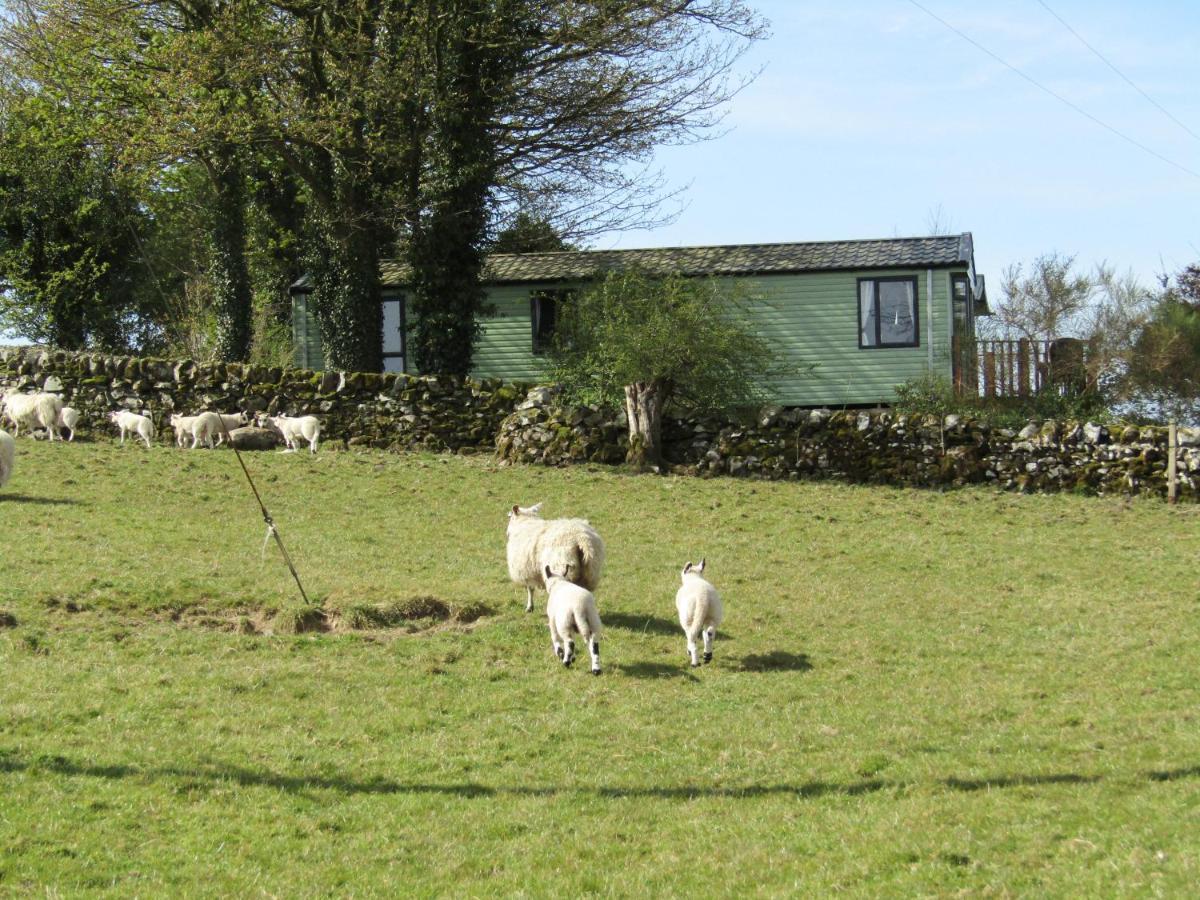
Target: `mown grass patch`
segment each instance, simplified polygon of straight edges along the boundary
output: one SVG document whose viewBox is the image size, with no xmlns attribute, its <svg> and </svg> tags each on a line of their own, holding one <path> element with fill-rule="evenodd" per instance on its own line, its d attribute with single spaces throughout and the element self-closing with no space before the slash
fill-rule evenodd
<svg viewBox="0 0 1200 900">
<path fill-rule="evenodd" d="M 1200 876 L 1193 826 L 1200 808 L 1198 511 L 1136 501 L 627 476 L 610 470 L 500 468 L 483 459 L 354 453 L 248 455 L 247 460 L 311 596 L 330 627 L 283 635 L 273 622 L 300 602 L 289 572 L 263 538 L 264 525 L 229 453 L 19 441 L 15 479 L 0 493 L 0 606 L 17 624 L 0 630 L 0 893 L 543 895 L 562 890 L 609 895 L 1187 895 Z M 505 510 L 542 500 L 549 515 L 587 515 L 607 539 L 608 562 L 599 595 L 604 676 L 564 670 L 551 653 L 543 614 L 524 614 L 524 590 L 508 583 L 504 562 Z M 680 566 L 703 555 L 726 606 L 713 664 L 691 671 L 672 607 Z"/>
</svg>

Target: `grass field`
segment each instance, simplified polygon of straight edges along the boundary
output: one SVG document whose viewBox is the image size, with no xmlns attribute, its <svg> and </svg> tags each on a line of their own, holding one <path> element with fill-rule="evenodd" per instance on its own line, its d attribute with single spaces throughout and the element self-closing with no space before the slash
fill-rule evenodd
<svg viewBox="0 0 1200 900">
<path fill-rule="evenodd" d="M 1191 896 L 1200 880 L 1200 510 L 1139 501 L 631 476 L 610 470 L 499 468 L 484 459 L 333 452 L 247 457 L 309 592 L 330 614 L 328 633 L 265 633 L 289 619 L 297 592 L 273 547 L 261 558 L 264 527 L 232 453 L 82 443 L 53 446 L 21 438 L 15 478 L 0 494 L 0 609 L 10 615 L 0 638 L 0 893 L 141 895 L 696 896 L 934 895 Z M 607 540 L 608 562 L 598 597 L 605 628 L 602 677 L 555 664 L 543 615 L 524 613 L 524 591 L 506 581 L 505 509 L 542 500 L 549 515 L 587 515 Z M 681 564 L 704 555 L 727 608 L 712 665 L 689 670 L 672 603 Z M 440 599 L 450 614 L 374 626 L 364 611 L 413 611 L 417 597 Z"/>
</svg>

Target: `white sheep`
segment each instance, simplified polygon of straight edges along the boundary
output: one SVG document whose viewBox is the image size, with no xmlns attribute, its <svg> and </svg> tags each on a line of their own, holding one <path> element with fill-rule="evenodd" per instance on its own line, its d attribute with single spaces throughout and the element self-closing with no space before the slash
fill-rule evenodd
<svg viewBox="0 0 1200 900">
<path fill-rule="evenodd" d="M 548 590 L 547 615 L 553 650 L 565 667 L 569 667 L 575 659 L 575 648 L 572 634 L 579 634 L 588 647 L 590 653 L 592 674 L 597 675 L 601 674 L 599 639 L 602 628 L 593 593 L 569 580 L 563 575 L 556 574 L 548 564 L 543 570 L 543 578 Z"/>
<path fill-rule="evenodd" d="M 697 566 L 688 561 L 681 573 L 682 585 L 676 593 L 676 605 L 680 623 L 685 633 L 691 666 L 696 667 L 700 665 L 696 640 L 703 633 L 704 663 L 711 662 L 716 627 L 722 623 L 723 611 L 720 597 L 714 586 L 703 577 L 706 562 L 703 558 Z"/>
<path fill-rule="evenodd" d="M 175 432 L 177 446 L 183 447 L 188 436 L 192 438 L 191 449 L 195 449 L 202 443 L 211 449 L 214 445 L 214 439 L 221 430 L 221 421 L 216 413 L 208 412 L 202 412 L 194 416 L 186 416 L 179 414 L 172 414 L 169 421 Z"/>
<path fill-rule="evenodd" d="M 224 441 L 225 434 L 245 425 L 249 420 L 246 414 L 242 413 L 232 414 L 212 413 L 217 417 L 216 446 L 221 445 Z"/>
<path fill-rule="evenodd" d="M 282 436 L 289 451 L 295 452 L 297 448 L 297 441 L 303 439 L 309 442 L 310 454 L 316 454 L 321 427 L 319 419 L 311 415 L 292 417 L 281 415 L 261 416 L 260 421 L 264 426 L 276 431 Z"/>
<path fill-rule="evenodd" d="M 13 470 L 15 457 L 15 440 L 6 432 L 0 429 L 0 487 L 4 486 L 11 476 Z"/>
<path fill-rule="evenodd" d="M 146 443 L 147 448 L 150 448 L 156 432 L 153 422 L 149 417 L 125 410 L 109 412 L 110 421 L 120 429 L 120 444 L 124 443 L 127 433 L 141 437 Z"/>
<path fill-rule="evenodd" d="M 56 424 L 62 407 L 62 399 L 53 394 L 39 392 L 27 394 L 14 393 L 6 395 L 4 399 L 5 414 L 14 426 L 15 435 L 19 436 L 22 424 L 28 427 L 31 432 L 38 427 L 47 429 L 51 442 L 55 439 Z"/>
<path fill-rule="evenodd" d="M 594 528 L 585 519 L 561 519 L 545 520 L 540 517 L 541 502 L 529 508 L 514 505 L 509 512 L 507 531 L 507 561 L 510 578 L 514 583 L 525 585 L 527 592 L 526 612 L 533 610 L 533 592 L 535 588 L 545 588 L 544 568 L 548 565 L 563 573 L 568 580 L 590 591 L 595 591 L 598 586 L 605 557 L 604 543 Z"/>
<path fill-rule="evenodd" d="M 73 441 L 76 427 L 80 418 L 80 414 L 78 410 L 74 408 L 64 406 L 60 411 L 56 423 L 56 429 L 65 428 L 69 434 L 68 440 Z"/>
</svg>

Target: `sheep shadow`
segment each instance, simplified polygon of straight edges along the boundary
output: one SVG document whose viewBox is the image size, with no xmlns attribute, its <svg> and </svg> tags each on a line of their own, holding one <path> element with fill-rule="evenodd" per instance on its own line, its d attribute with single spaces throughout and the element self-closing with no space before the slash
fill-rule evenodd
<svg viewBox="0 0 1200 900">
<path fill-rule="evenodd" d="M 683 638 L 683 631 L 677 621 L 659 616 L 634 613 L 616 612 L 601 610 L 602 625 L 645 634 Z M 727 642 L 734 640 L 733 636 L 718 628 L 717 637 L 718 641 Z"/>
<path fill-rule="evenodd" d="M 761 672 L 784 671 L 802 672 L 811 670 L 813 666 L 807 654 L 796 654 L 785 651 L 773 651 L 762 654 L 752 654 L 744 656 L 736 663 L 735 670 L 745 672 Z"/>
<path fill-rule="evenodd" d="M 668 619 L 651 615 L 602 611 L 602 625 L 648 634 L 676 636 L 682 636 L 682 630 L 678 624 Z"/>
<path fill-rule="evenodd" d="M 615 667 L 622 673 L 635 678 L 650 679 L 683 678 L 693 681 L 699 680 L 690 670 L 685 659 L 681 657 L 681 662 L 677 665 L 653 662 L 640 662 L 628 664 L 620 664 Z"/>
<path fill-rule="evenodd" d="M 31 504 L 32 505 L 80 505 L 81 501 L 71 498 L 56 498 L 7 493 L 0 493 L 0 502 Z"/>
</svg>

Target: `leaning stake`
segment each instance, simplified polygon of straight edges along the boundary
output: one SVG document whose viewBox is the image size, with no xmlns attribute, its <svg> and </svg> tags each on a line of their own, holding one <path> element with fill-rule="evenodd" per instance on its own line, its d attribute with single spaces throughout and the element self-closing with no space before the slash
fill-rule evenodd
<svg viewBox="0 0 1200 900">
<path fill-rule="evenodd" d="M 233 449 L 262 513 L 263 519 L 267 527 L 268 536 L 273 536 L 290 571 L 297 585 L 305 605 L 311 605 L 296 569 L 284 545 L 281 537 L 273 520 L 263 502 L 237 447 L 232 441 L 231 436 L 223 419 L 220 419 L 226 442 Z"/>
</svg>

